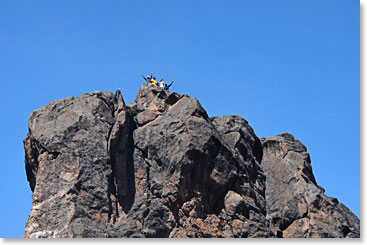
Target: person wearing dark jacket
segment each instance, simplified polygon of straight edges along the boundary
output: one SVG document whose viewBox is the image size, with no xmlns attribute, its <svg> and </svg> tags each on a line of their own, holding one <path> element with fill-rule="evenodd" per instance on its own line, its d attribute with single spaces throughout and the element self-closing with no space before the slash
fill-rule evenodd
<svg viewBox="0 0 367 245">
<path fill-rule="evenodd" d="M 143 74 L 142 76 L 145 81 L 149 83 L 151 82 L 152 74 L 152 72 L 150 76 L 147 76 L 147 79 Z"/>
<path fill-rule="evenodd" d="M 174 81 L 172 81 L 169 85 L 165 84 L 164 85 L 164 90 L 170 91 L 169 90 L 170 86 L 172 85 Z"/>
</svg>

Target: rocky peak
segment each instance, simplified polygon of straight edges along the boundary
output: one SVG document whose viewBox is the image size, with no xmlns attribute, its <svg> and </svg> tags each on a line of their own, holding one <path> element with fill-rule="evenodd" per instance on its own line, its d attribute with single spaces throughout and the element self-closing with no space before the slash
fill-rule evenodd
<svg viewBox="0 0 367 245">
<path fill-rule="evenodd" d="M 247 121 L 239 116 L 210 117 L 197 99 L 164 90 L 152 84 L 144 83 L 140 88 L 135 101 L 126 105 L 119 90 L 115 93 L 99 91 L 52 102 L 31 114 L 29 121 L 29 132 L 24 141 L 26 172 L 33 194 L 33 205 L 26 227 L 25 237 L 359 237 L 359 219 L 335 199 L 326 196 L 322 188 L 317 185 L 312 170 L 310 157 L 304 145 L 289 134 L 259 139 Z"/>
<path fill-rule="evenodd" d="M 135 122 L 139 126 L 143 126 L 148 123 L 154 120 L 159 116 L 166 112 L 170 106 L 174 105 L 175 103 L 183 97 L 189 97 L 186 95 L 182 96 L 174 92 L 170 92 L 163 89 L 150 83 L 142 84 L 136 97 L 136 100 L 128 105 L 129 111 L 134 117 Z"/>
</svg>

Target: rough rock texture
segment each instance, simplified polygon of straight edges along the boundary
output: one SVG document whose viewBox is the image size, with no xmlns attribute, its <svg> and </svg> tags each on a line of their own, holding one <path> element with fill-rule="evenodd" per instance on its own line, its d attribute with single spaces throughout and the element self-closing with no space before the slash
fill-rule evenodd
<svg viewBox="0 0 367 245">
<path fill-rule="evenodd" d="M 48 105 L 32 113 L 29 120 L 29 133 L 24 140 L 26 172 L 33 194 L 33 205 L 26 227 L 25 237 L 169 237 L 175 238 L 194 237 L 359 237 L 359 219 L 347 208 L 335 199 L 326 196 L 322 188 L 317 185 L 306 148 L 289 134 L 284 134 L 259 140 L 246 120 L 238 116 L 209 117 L 197 99 L 164 90 L 156 86 L 145 83 L 141 87 L 134 102 L 126 106 L 119 90 L 114 95 L 110 92 L 95 92 L 52 102 Z"/>
<path fill-rule="evenodd" d="M 281 230 L 283 237 L 360 237 L 359 219 L 353 215 L 349 209 L 339 202 L 336 198 L 332 198 L 325 195 L 322 187 L 318 186 L 312 171 L 310 157 L 306 150 L 305 146 L 291 135 L 286 133 L 276 136 L 262 139 L 264 154 L 262 164 L 266 177 L 266 203 L 267 217 L 270 221 L 272 230 Z"/>
</svg>

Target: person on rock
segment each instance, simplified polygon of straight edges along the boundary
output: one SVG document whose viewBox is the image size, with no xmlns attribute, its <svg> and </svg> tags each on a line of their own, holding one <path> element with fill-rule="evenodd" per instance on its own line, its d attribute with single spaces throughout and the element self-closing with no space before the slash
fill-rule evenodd
<svg viewBox="0 0 367 245">
<path fill-rule="evenodd" d="M 164 88 L 164 86 L 165 84 L 163 79 L 160 79 L 159 86 L 159 87 Z"/>
<path fill-rule="evenodd" d="M 155 77 L 154 76 L 151 80 L 151 83 L 155 85 L 157 85 L 157 82 Z"/>
<path fill-rule="evenodd" d="M 142 76 L 145 81 L 149 83 L 151 82 L 152 74 L 152 72 L 150 76 L 146 76 L 148 77 L 146 79 L 144 75 L 142 75 Z"/>
<path fill-rule="evenodd" d="M 169 90 L 169 89 L 173 83 L 175 81 L 172 81 L 169 85 L 165 84 L 164 85 L 164 90 L 170 91 Z"/>
</svg>

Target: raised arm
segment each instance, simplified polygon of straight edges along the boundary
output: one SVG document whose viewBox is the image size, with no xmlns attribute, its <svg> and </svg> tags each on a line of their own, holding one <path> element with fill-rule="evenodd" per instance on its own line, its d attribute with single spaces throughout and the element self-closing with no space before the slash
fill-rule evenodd
<svg viewBox="0 0 367 245">
<path fill-rule="evenodd" d="M 172 85 L 174 81 L 172 81 L 168 86 L 166 83 L 165 88 L 167 90 L 169 90 L 170 86 Z"/>
<path fill-rule="evenodd" d="M 145 78 L 143 74 L 142 76 L 145 81 L 147 81 L 147 80 L 146 76 Z"/>
</svg>

